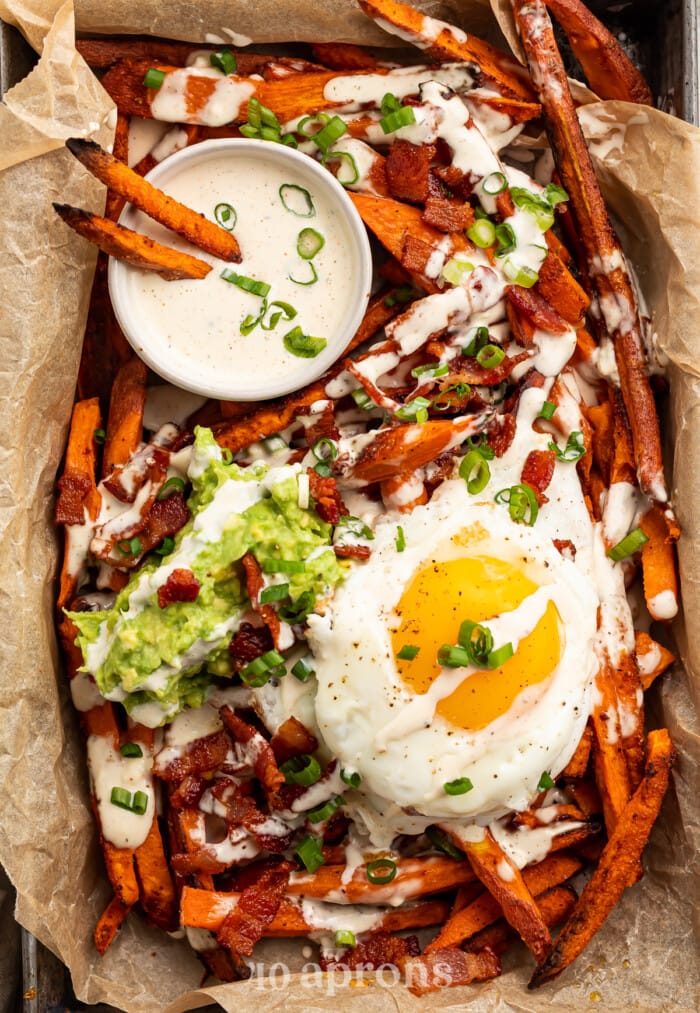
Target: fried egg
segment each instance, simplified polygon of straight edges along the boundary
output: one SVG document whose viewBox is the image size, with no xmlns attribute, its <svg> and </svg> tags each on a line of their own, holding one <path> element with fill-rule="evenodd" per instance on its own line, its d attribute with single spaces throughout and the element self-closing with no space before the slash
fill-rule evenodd
<svg viewBox="0 0 700 1013">
<path fill-rule="evenodd" d="M 370 561 L 355 570 L 330 600 L 324 614 L 309 617 L 309 642 L 316 662 L 315 718 L 325 744 L 346 769 L 361 774 L 362 794 L 396 833 L 414 833 L 424 824 L 447 819 L 487 821 L 529 806 L 545 773 L 554 778 L 572 757 L 590 710 L 598 600 L 591 578 L 560 554 L 546 535 L 512 520 L 507 511 L 491 502 L 475 502 L 460 478 L 444 482 L 430 501 L 406 516 L 385 517 L 377 524 Z M 457 646 L 462 622 L 469 620 L 489 630 L 494 645 L 493 669 L 463 662 L 457 667 L 441 664 L 437 657 L 444 645 Z M 511 645 L 513 655 L 499 664 Z"/>
</svg>

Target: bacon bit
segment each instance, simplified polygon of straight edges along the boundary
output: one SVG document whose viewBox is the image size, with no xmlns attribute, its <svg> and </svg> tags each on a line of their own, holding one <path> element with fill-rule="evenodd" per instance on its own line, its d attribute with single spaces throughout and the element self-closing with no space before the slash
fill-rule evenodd
<svg viewBox="0 0 700 1013">
<path fill-rule="evenodd" d="M 351 558 L 367 560 L 370 557 L 371 551 L 369 546 L 359 545 L 334 545 L 333 550 L 337 558 Z"/>
<path fill-rule="evenodd" d="M 566 558 L 573 560 L 575 559 L 576 551 L 576 547 L 571 539 L 553 539 L 553 543 L 556 549 Z"/>
<path fill-rule="evenodd" d="M 216 858 L 214 852 L 205 845 L 190 852 L 181 852 L 171 855 L 171 864 L 175 873 L 179 876 L 186 876 L 202 874 L 215 875 L 222 873 L 228 868 L 228 864 Z"/>
<path fill-rule="evenodd" d="M 279 646 L 281 623 L 277 611 L 271 603 L 261 604 L 259 600 L 260 593 L 264 586 L 264 581 L 261 568 L 253 553 L 249 552 L 243 556 L 241 561 L 245 571 L 247 589 L 252 608 L 262 619 L 270 633 L 275 647 Z"/>
<path fill-rule="evenodd" d="M 475 359 L 467 358 L 460 367 L 460 374 L 469 384 L 488 386 L 494 386 L 504 381 L 518 364 L 526 360 L 530 357 L 528 352 L 522 352 L 512 356 L 505 356 L 499 365 L 492 369 L 486 369 L 480 366 Z"/>
<path fill-rule="evenodd" d="M 271 795 L 276 795 L 285 782 L 284 775 L 280 772 L 273 752 L 268 741 L 252 726 L 236 715 L 232 709 L 226 705 L 220 709 L 220 714 L 225 725 L 235 740 L 243 744 L 251 743 L 254 754 L 253 767 L 256 776 Z"/>
<path fill-rule="evenodd" d="M 408 271 L 422 275 L 434 250 L 434 245 L 406 232 L 403 238 L 401 254 L 401 263 Z M 439 291 L 434 282 L 430 281 L 431 291 Z M 423 280 L 424 284 L 430 280 Z"/>
<path fill-rule="evenodd" d="M 175 789 L 169 797 L 169 803 L 171 807 L 177 810 L 188 808 L 197 808 L 201 797 L 208 785 L 206 780 L 198 774 L 188 774 Z"/>
<path fill-rule="evenodd" d="M 555 451 L 549 450 L 532 450 L 528 455 L 523 466 L 521 474 L 521 482 L 530 486 L 534 490 L 539 506 L 549 501 L 543 491 L 550 485 L 554 472 L 556 457 Z"/>
<path fill-rule="evenodd" d="M 376 970 L 382 967 L 402 967 L 406 959 L 417 957 L 420 952 L 420 947 L 416 935 L 404 938 L 391 935 L 387 932 L 380 931 L 372 934 L 364 941 L 353 947 L 339 960 L 332 956 L 321 955 L 320 962 L 323 970 L 346 969 Z"/>
<path fill-rule="evenodd" d="M 526 320 L 535 329 L 539 328 L 553 334 L 565 334 L 569 329 L 569 325 L 549 304 L 538 292 L 518 286 L 510 286 L 506 291 L 506 297 L 508 304 L 508 309 L 513 309 L 517 320 Z"/>
<path fill-rule="evenodd" d="M 305 432 L 306 442 L 309 447 L 313 447 L 319 440 L 325 438 L 337 441 L 339 437 L 339 433 L 335 419 L 335 406 L 333 402 L 329 400 L 321 412 L 308 416 L 314 420 L 308 427 Z"/>
<path fill-rule="evenodd" d="M 167 745 L 154 757 L 153 772 L 164 781 L 179 782 L 189 775 L 215 771 L 222 765 L 231 747 L 229 736 L 222 730 L 189 743 L 179 748 L 178 754 L 172 759 L 167 759 L 169 751 Z"/>
<path fill-rule="evenodd" d="M 124 570 L 134 569 L 139 563 L 144 554 L 159 545 L 165 537 L 175 535 L 189 520 L 190 514 L 182 493 L 176 493 L 160 501 L 156 499 L 152 502 L 149 511 L 143 519 L 118 536 L 114 536 L 101 547 L 94 551 L 95 555 L 119 569 Z M 125 538 L 130 539 L 138 534 L 142 552 L 135 556 L 126 556 L 120 553 L 115 546 Z"/>
<path fill-rule="evenodd" d="M 463 232 L 474 223 L 474 212 L 470 204 L 441 196 L 430 196 L 426 200 L 422 218 L 425 223 L 432 226 L 445 233 Z"/>
<path fill-rule="evenodd" d="M 275 854 L 281 854 L 290 847 L 295 833 L 294 829 L 280 822 L 280 828 L 283 832 L 276 834 L 265 830 L 271 821 L 271 817 L 261 811 L 251 797 L 235 794 L 230 800 L 222 799 L 227 810 L 226 819 L 228 825 L 242 827 L 253 837 L 260 848 Z M 212 794 L 217 796 L 217 790 L 216 785 L 212 790 Z"/>
<path fill-rule="evenodd" d="M 309 787 L 285 783 L 278 792 L 277 807 L 282 810 L 291 810 L 293 804 L 303 797 L 303 796 L 312 789 L 315 793 L 319 791 L 319 786 L 329 781 L 336 771 L 338 764 L 338 760 L 332 759 L 324 770 L 322 775 L 314 785 Z"/>
<path fill-rule="evenodd" d="M 122 502 L 134 502 L 139 491 L 149 481 L 156 485 L 161 485 L 167 475 L 170 453 L 162 447 L 150 444 L 137 453 L 125 465 L 117 465 L 103 482 L 105 488 L 116 498 Z M 127 486 L 122 481 L 125 472 L 129 479 Z"/>
<path fill-rule="evenodd" d="M 55 508 L 55 520 L 56 524 L 72 525 L 85 523 L 85 510 L 86 500 L 95 485 L 86 474 L 72 474 L 66 471 L 58 481 L 58 487 L 60 491 Z"/>
<path fill-rule="evenodd" d="M 515 414 L 507 414 L 505 415 L 496 416 L 494 423 L 488 427 L 488 440 L 489 444 L 493 449 L 496 457 L 500 458 L 507 452 L 515 436 L 516 422 Z"/>
<path fill-rule="evenodd" d="M 270 742 L 271 747 L 279 764 L 295 756 L 314 753 L 318 746 L 318 742 L 315 736 L 295 717 L 291 716 L 280 725 Z"/>
<path fill-rule="evenodd" d="M 435 154 L 435 149 L 430 145 L 417 146 L 405 140 L 394 140 L 390 147 L 386 162 L 386 175 L 390 196 L 413 203 L 424 203 L 429 195 L 429 183 L 430 163 Z"/>
<path fill-rule="evenodd" d="M 311 467 L 307 471 L 310 482 L 310 494 L 315 503 L 315 509 L 321 519 L 332 525 L 336 525 L 341 517 L 350 514 L 337 487 L 336 481 L 333 476 L 325 477 L 318 475 Z"/>
<path fill-rule="evenodd" d="M 274 868 L 265 870 L 254 884 L 244 889 L 235 908 L 227 914 L 217 936 L 217 941 L 231 953 L 240 954 L 248 957 L 252 955 L 254 945 L 261 937 L 276 915 L 284 895 L 293 865 L 287 862 L 282 862 Z"/>
<path fill-rule="evenodd" d="M 162 609 L 174 603 L 191 603 L 196 600 L 200 589 L 200 583 L 191 570 L 183 568 L 177 568 L 170 573 L 165 583 L 158 588 L 157 595 L 158 606 Z"/>
<path fill-rule="evenodd" d="M 447 948 L 409 958 L 404 963 L 403 972 L 410 992 L 418 996 L 447 987 L 468 984 L 474 981 L 485 981 L 499 976 L 501 972 L 501 964 L 497 955 L 487 947 L 476 954 L 466 953 L 459 949 Z"/>
<path fill-rule="evenodd" d="M 272 637 L 267 626 L 256 627 L 247 622 L 243 622 L 230 642 L 228 650 L 233 660 L 233 665 L 236 672 L 240 672 L 245 666 L 256 658 L 265 653 L 273 647 Z"/>
<path fill-rule="evenodd" d="M 464 173 L 454 165 L 448 165 L 446 166 L 438 166 L 433 169 L 435 173 L 449 189 L 452 192 L 465 199 L 469 197 L 473 191 L 474 187 L 471 175 Z M 451 158 L 451 153 L 445 152 L 447 156 L 446 160 L 449 162 Z"/>
</svg>

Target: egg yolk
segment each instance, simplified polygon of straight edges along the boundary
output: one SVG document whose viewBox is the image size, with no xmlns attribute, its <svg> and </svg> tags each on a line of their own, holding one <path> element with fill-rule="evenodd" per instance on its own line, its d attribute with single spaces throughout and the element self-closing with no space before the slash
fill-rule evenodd
<svg viewBox="0 0 700 1013">
<path fill-rule="evenodd" d="M 406 644 L 420 649 L 412 660 L 395 659 L 403 682 L 418 694 L 424 694 L 442 670 L 436 658 L 442 644 L 457 645 L 460 626 L 465 619 L 481 622 L 517 608 L 538 587 L 516 565 L 493 557 L 476 556 L 426 564 L 420 569 L 406 588 L 394 612 L 400 617 L 400 626 L 391 634 L 395 657 Z M 560 660 L 561 648 L 558 611 L 551 601 L 533 631 L 520 641 L 513 656 L 501 666 L 492 670 L 481 670 L 465 679 L 451 695 L 439 701 L 435 711 L 455 725 L 471 730 L 483 728 L 509 710 L 515 698 L 525 687 L 544 681 L 552 672 Z M 501 647 L 501 643 L 494 643 L 494 649 Z"/>
</svg>

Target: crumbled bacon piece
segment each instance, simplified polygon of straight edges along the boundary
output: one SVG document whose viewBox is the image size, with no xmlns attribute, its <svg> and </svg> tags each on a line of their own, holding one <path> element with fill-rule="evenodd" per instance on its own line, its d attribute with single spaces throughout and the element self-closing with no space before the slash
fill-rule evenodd
<svg viewBox="0 0 700 1013">
<path fill-rule="evenodd" d="M 569 539 L 553 539 L 553 543 L 556 549 L 566 558 L 573 560 L 575 559 L 576 551 L 576 547 L 573 541 Z"/>
<path fill-rule="evenodd" d="M 544 491 L 549 485 L 553 476 L 556 458 L 556 453 L 551 450 L 531 450 L 528 455 L 523 466 L 521 474 L 521 482 L 530 486 L 535 493 L 539 506 L 548 501 Z"/>
<path fill-rule="evenodd" d="M 467 953 L 455 948 L 445 948 L 411 957 L 404 961 L 403 970 L 407 986 L 412 993 L 419 996 L 446 987 L 451 987 L 494 978 L 501 974 L 501 965 L 498 957 L 490 948 L 485 948 L 478 953 Z"/>
<path fill-rule="evenodd" d="M 253 837 L 260 848 L 275 854 L 281 854 L 291 846 L 295 832 L 293 828 L 285 823 L 278 817 L 272 816 L 261 811 L 251 797 L 236 793 L 232 798 L 222 800 L 227 809 L 226 816 L 227 824 L 231 826 L 241 826 Z M 216 787 L 212 789 L 212 794 L 216 796 Z"/>
<path fill-rule="evenodd" d="M 403 238 L 401 254 L 401 264 L 410 272 L 423 273 L 434 251 L 432 244 L 420 239 L 417 237 L 407 233 Z"/>
<path fill-rule="evenodd" d="M 59 494 L 55 508 L 55 520 L 57 524 L 72 525 L 85 523 L 85 500 L 93 488 L 93 484 L 88 476 L 83 474 L 72 474 L 66 471 L 58 481 Z"/>
<path fill-rule="evenodd" d="M 429 145 L 418 146 L 401 139 L 393 141 L 386 159 L 386 175 L 390 195 L 397 199 L 421 204 L 427 199 L 429 191 L 429 182 L 430 162 L 434 155 L 434 149 Z"/>
<path fill-rule="evenodd" d="M 306 428 L 305 435 L 306 441 L 308 446 L 313 447 L 319 440 L 324 439 L 338 440 L 339 434 L 335 418 L 335 406 L 333 402 L 329 400 L 320 412 L 316 412 L 309 416 L 313 420 L 310 425 Z"/>
<path fill-rule="evenodd" d="M 223 706 L 219 711 L 226 727 L 236 741 L 245 745 L 249 745 L 253 756 L 253 766 L 255 775 L 259 779 L 270 794 L 275 795 L 285 782 L 284 776 L 280 771 L 270 744 L 256 729 L 241 718 L 228 706 Z"/>
<path fill-rule="evenodd" d="M 269 603 L 261 604 L 259 599 L 260 593 L 264 586 L 264 580 L 261 568 L 253 553 L 249 552 L 243 556 L 241 561 L 246 575 L 246 585 L 252 608 L 262 619 L 269 631 L 275 646 L 279 646 L 281 623 L 276 609 Z"/>
<path fill-rule="evenodd" d="M 358 545 L 334 545 L 333 548 L 336 557 L 341 558 L 369 559 L 371 553 L 370 546 Z"/>
<path fill-rule="evenodd" d="M 277 913 L 287 886 L 292 865 L 287 862 L 282 862 L 275 867 L 264 871 L 255 883 L 243 890 L 236 907 L 227 914 L 217 935 L 217 941 L 230 952 L 250 957 L 255 943 L 261 938 L 265 930 Z"/>
<path fill-rule="evenodd" d="M 516 419 L 514 414 L 505 414 L 497 417 L 493 424 L 489 426 L 488 433 L 488 441 L 494 452 L 496 457 L 502 457 L 506 452 L 514 439 L 516 426 Z"/>
<path fill-rule="evenodd" d="M 488 369 L 479 365 L 476 359 L 465 359 L 464 363 L 460 364 L 460 376 L 464 381 L 475 385 L 494 386 L 504 381 L 518 364 L 529 358 L 529 352 L 522 352 L 512 356 L 505 356 L 498 366 Z"/>
<path fill-rule="evenodd" d="M 533 330 L 539 328 L 553 334 L 565 334 L 569 329 L 569 325 L 549 304 L 539 293 L 533 290 L 514 285 L 507 288 L 506 293 L 510 321 L 526 320 L 531 326 Z"/>
<path fill-rule="evenodd" d="M 308 469 L 310 484 L 310 494 L 315 503 L 315 509 L 321 519 L 332 525 L 336 525 L 341 517 L 350 514 L 337 487 L 335 478 L 331 476 L 325 477 L 319 475 L 312 469 Z"/>
<path fill-rule="evenodd" d="M 281 724 L 269 743 L 279 764 L 292 757 L 315 752 L 318 747 L 318 740 L 295 716 L 291 716 Z"/>
<path fill-rule="evenodd" d="M 215 771 L 222 765 L 231 747 L 231 742 L 226 732 L 222 730 L 196 740 L 178 748 L 174 757 L 169 746 L 164 747 L 154 758 L 153 773 L 165 781 L 179 782 L 188 775 Z"/>
<path fill-rule="evenodd" d="M 158 588 L 157 595 L 158 606 L 162 609 L 174 603 L 191 603 L 196 600 L 200 589 L 200 583 L 191 570 L 184 568 L 176 568 L 169 575 L 165 583 Z"/>
<path fill-rule="evenodd" d="M 424 210 L 421 217 L 424 222 L 443 232 L 451 233 L 464 231 L 474 223 L 474 213 L 471 205 L 460 200 L 451 199 L 443 196 L 429 196 L 426 201 Z"/>
<path fill-rule="evenodd" d="M 230 642 L 228 650 L 232 658 L 235 671 L 239 672 L 249 663 L 272 648 L 273 644 L 272 637 L 266 625 L 257 627 L 248 622 L 243 622 Z"/>
<path fill-rule="evenodd" d="M 134 502 L 139 492 L 148 481 L 157 487 L 161 486 L 167 475 L 170 456 L 169 451 L 159 446 L 149 444 L 134 455 L 126 464 L 116 466 L 104 481 L 104 487 L 116 498 L 122 502 Z"/>
<path fill-rule="evenodd" d="M 132 569 L 136 567 L 144 554 L 159 545 L 165 537 L 174 535 L 188 522 L 190 514 L 182 493 L 175 493 L 162 500 L 153 500 L 148 511 L 139 522 L 129 527 L 128 531 L 113 536 L 102 544 L 95 545 L 95 540 L 90 547 L 95 555 L 119 569 Z M 126 555 L 119 552 L 117 544 L 137 536 L 140 544 L 140 551 L 134 555 Z"/>
<path fill-rule="evenodd" d="M 335 968 L 350 969 L 375 970 L 382 967 L 402 967 L 407 958 L 416 957 L 420 952 L 419 942 L 415 936 L 402 937 L 394 936 L 386 932 L 379 931 L 370 935 L 367 939 L 353 947 L 339 960 L 332 956 L 321 956 L 321 965 L 324 970 L 331 970 Z"/>
<path fill-rule="evenodd" d="M 202 795 L 208 786 L 206 780 L 198 774 L 187 774 L 171 794 L 169 798 L 169 803 L 172 808 L 177 810 L 187 808 L 193 808 L 197 807 Z"/>
</svg>

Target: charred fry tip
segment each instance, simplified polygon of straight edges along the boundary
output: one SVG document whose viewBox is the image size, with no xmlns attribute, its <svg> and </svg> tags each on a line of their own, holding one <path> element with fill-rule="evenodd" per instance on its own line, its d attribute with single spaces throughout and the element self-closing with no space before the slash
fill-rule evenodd
<svg viewBox="0 0 700 1013">
<path fill-rule="evenodd" d="M 83 138 L 70 138 L 66 140 L 65 145 L 76 158 L 80 159 L 83 154 L 88 151 L 93 152 L 103 152 L 101 146 L 95 141 Z"/>
</svg>

